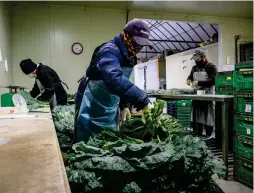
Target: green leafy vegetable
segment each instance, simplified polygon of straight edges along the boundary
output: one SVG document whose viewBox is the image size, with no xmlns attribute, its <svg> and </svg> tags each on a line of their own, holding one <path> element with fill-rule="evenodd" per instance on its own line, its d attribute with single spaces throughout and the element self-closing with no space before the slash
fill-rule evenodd
<svg viewBox="0 0 254 193">
<path fill-rule="evenodd" d="M 197 92 L 197 90 L 195 89 L 178 89 L 174 88 L 176 89 L 170 89 L 166 90 L 162 89 L 160 90 L 153 90 L 148 93 L 151 94 L 160 94 L 169 95 L 173 95 L 188 94 L 196 94 Z"/>
<path fill-rule="evenodd" d="M 73 105 L 66 105 L 64 106 L 55 106 L 53 110 L 52 111 L 52 115 L 55 127 L 57 134 L 58 139 L 60 147 L 62 151 L 66 152 L 71 149 L 72 135 L 73 137 L 74 127 L 74 122 L 75 110 L 75 106 Z"/>
<path fill-rule="evenodd" d="M 75 98 L 75 94 L 67 94 L 67 100 L 74 100 Z"/>
<path fill-rule="evenodd" d="M 208 150 L 204 141 L 199 138 L 193 136 L 175 120 L 171 116 L 162 114 L 164 103 L 163 101 L 157 101 L 152 109 L 145 114 L 145 124 L 138 118 L 126 121 L 120 128 L 120 132 L 113 131 L 109 128 L 104 130 L 97 136 L 92 138 L 86 143 L 82 142 L 78 143 L 73 146 L 73 152 L 67 155 L 64 160 L 67 168 L 67 173 L 73 193 L 78 192 L 82 192 L 129 193 L 133 192 L 144 193 L 160 193 L 164 192 L 171 193 L 195 193 L 199 192 L 206 193 L 220 193 L 224 192 L 212 181 L 212 175 L 217 174 L 223 177 L 225 173 L 225 168 L 220 160 L 217 160 L 212 153 Z"/>
<path fill-rule="evenodd" d="M 29 92 L 25 91 L 18 91 L 17 93 L 21 95 L 25 100 L 27 104 L 28 109 L 31 110 L 35 109 L 42 108 L 49 105 L 49 103 L 44 101 L 40 101 L 32 97 Z"/>
</svg>

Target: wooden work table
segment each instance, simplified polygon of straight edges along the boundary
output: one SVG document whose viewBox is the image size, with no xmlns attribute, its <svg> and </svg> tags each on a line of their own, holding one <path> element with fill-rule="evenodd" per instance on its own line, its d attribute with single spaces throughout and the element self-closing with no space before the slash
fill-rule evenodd
<svg viewBox="0 0 254 193">
<path fill-rule="evenodd" d="M 41 113 L 37 112 L 32 114 L 37 114 L 37 118 L 1 119 L 0 120 L 0 186 L 1 192 L 6 193 L 70 193 L 70 190 L 60 150 L 58 143 L 54 126 L 50 113 Z"/>
</svg>

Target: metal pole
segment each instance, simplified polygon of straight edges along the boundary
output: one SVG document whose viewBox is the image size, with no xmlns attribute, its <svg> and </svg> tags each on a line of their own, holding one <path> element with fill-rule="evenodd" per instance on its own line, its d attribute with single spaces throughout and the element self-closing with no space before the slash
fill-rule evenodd
<svg viewBox="0 0 254 193">
<path fill-rule="evenodd" d="M 144 70 L 144 90 L 146 90 L 146 85 L 147 81 L 146 76 L 146 71 L 147 67 L 145 65 Z"/>
<path fill-rule="evenodd" d="M 237 65 L 238 61 L 238 40 L 240 39 L 240 35 L 236 35 L 235 38 L 235 62 Z"/>
<path fill-rule="evenodd" d="M 228 177 L 228 116 L 229 118 L 228 113 L 228 104 L 229 106 L 228 102 L 224 101 L 226 102 L 222 102 L 222 140 L 223 138 L 222 146 L 222 154 L 224 163 L 226 167 L 226 173 L 225 178 L 227 181 Z"/>
<path fill-rule="evenodd" d="M 127 8 L 126 13 L 126 25 L 128 23 L 129 17 L 129 10 Z"/>
</svg>

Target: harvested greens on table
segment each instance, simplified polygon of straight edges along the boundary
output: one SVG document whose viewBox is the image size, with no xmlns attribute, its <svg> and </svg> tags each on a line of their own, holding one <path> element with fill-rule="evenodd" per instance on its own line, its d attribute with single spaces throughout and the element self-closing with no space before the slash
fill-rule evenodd
<svg viewBox="0 0 254 193">
<path fill-rule="evenodd" d="M 44 106 L 49 106 L 49 103 L 48 102 L 40 101 L 32 97 L 29 92 L 25 91 L 18 91 L 17 94 L 20 94 L 25 100 L 27 104 L 28 109 L 31 110 L 46 107 Z"/>
<path fill-rule="evenodd" d="M 75 98 L 75 94 L 67 94 L 67 100 L 69 101 L 70 100 L 74 100 Z"/>
<path fill-rule="evenodd" d="M 154 103 L 154 108 L 144 114 L 145 125 L 140 118 L 130 119 L 121 125 L 119 132 L 113 131 L 109 128 L 104 130 L 96 137 L 91 137 L 87 143 L 81 141 L 73 146 L 73 151 L 68 154 L 64 159 L 68 178 L 73 193 L 172 193 L 221 193 L 223 192 L 212 179 L 212 174 L 217 174 L 222 178 L 226 172 L 222 162 L 216 158 L 208 149 L 204 141 L 198 137 L 194 137 L 174 119 L 168 115 L 162 114 L 164 103 L 163 101 L 158 101 Z"/>
<path fill-rule="evenodd" d="M 52 115 L 55 127 L 57 134 L 58 139 L 60 148 L 61 148 L 61 151 L 66 152 L 71 149 L 71 143 L 74 130 L 74 123 L 75 109 L 75 105 L 66 105 L 64 106 L 55 106 L 52 112 Z"/>
<path fill-rule="evenodd" d="M 162 90 L 151 90 L 146 92 L 149 94 L 159 94 L 170 95 L 174 95 L 189 94 L 196 94 L 197 92 L 197 90 L 195 89 L 170 89 L 166 90 L 160 89 Z"/>
</svg>

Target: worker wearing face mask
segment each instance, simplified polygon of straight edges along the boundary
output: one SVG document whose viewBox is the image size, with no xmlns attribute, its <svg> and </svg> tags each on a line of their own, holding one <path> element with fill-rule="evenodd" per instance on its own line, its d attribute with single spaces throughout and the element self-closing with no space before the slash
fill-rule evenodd
<svg viewBox="0 0 254 193">
<path fill-rule="evenodd" d="M 51 109 L 52 109 L 57 105 L 66 105 L 67 101 L 67 94 L 57 73 L 51 68 L 49 66 L 43 65 L 40 63 L 38 64 L 34 63 L 31 59 L 27 59 L 20 62 L 20 66 L 23 72 L 31 78 L 35 78 L 35 82 L 34 86 L 30 92 L 30 93 L 32 97 L 42 101 L 49 101 Z M 64 83 L 68 89 L 68 87 L 64 82 L 63 85 Z"/>
<path fill-rule="evenodd" d="M 190 74 L 187 80 L 187 84 L 199 90 L 205 90 L 206 95 L 207 94 L 214 94 L 215 77 L 217 72 L 217 67 L 213 64 L 208 62 L 205 53 L 201 50 L 196 50 L 192 58 L 195 62 L 196 64 L 192 69 Z M 215 124 L 214 107 L 213 102 L 201 101 L 193 101 L 192 114 L 192 124 L 196 133 L 200 135 L 202 135 L 203 129 L 204 127 L 206 129 L 206 133 L 207 137 L 210 137 L 213 131 L 213 128 Z"/>
<path fill-rule="evenodd" d="M 74 142 L 87 141 L 89 137 L 99 134 L 103 128 L 111 128 L 114 130 L 118 130 L 118 118 L 117 110 L 120 105 L 121 111 L 122 119 L 130 118 L 131 116 L 127 103 L 131 104 L 138 110 L 144 110 L 151 108 L 149 100 L 145 92 L 144 92 L 130 82 L 129 78 L 136 63 L 136 54 L 141 50 L 143 46 L 149 45 L 149 28 L 143 21 L 136 19 L 127 23 L 122 32 L 106 43 L 103 44 L 96 48 L 94 52 L 89 66 L 86 72 L 86 76 L 81 81 L 76 96 L 76 107 L 80 108 L 77 112 L 77 117 L 74 138 Z"/>
</svg>

